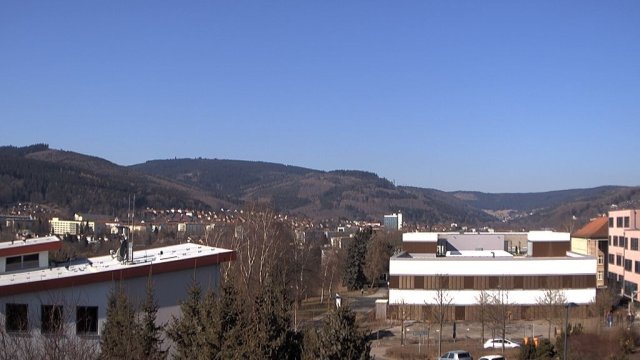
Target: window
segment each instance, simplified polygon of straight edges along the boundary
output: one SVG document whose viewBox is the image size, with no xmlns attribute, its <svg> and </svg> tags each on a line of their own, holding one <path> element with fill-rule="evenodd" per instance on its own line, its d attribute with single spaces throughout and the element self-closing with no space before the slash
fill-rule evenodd
<svg viewBox="0 0 640 360">
<path fill-rule="evenodd" d="M 59 305 L 41 305 L 41 333 L 53 333 L 58 332 L 62 329 L 63 319 L 63 307 Z"/>
<path fill-rule="evenodd" d="M 613 217 L 609 217 L 609 228 L 613 228 L 614 226 L 614 221 Z"/>
<path fill-rule="evenodd" d="M 604 256 L 603 254 L 599 254 L 598 257 L 598 264 L 600 265 L 604 264 Z"/>
<path fill-rule="evenodd" d="M 6 329 L 8 332 L 12 332 L 27 331 L 28 327 L 28 308 L 27 304 L 18 304 L 6 303 Z"/>
<path fill-rule="evenodd" d="M 634 268 L 635 273 L 639 273 L 640 275 L 640 261 L 635 261 L 635 270 Z"/>
<path fill-rule="evenodd" d="M 623 218 L 621 217 L 617 217 L 616 220 L 616 227 L 621 228 L 623 227 Z"/>
<path fill-rule="evenodd" d="M 616 264 L 617 266 L 621 266 L 622 264 L 622 256 L 620 255 L 616 255 Z"/>
<path fill-rule="evenodd" d="M 618 246 L 618 236 L 613 236 L 613 244 L 614 246 Z"/>
<path fill-rule="evenodd" d="M 619 238 L 620 246 L 626 249 L 627 247 L 628 249 L 628 238 L 622 237 Z"/>
<path fill-rule="evenodd" d="M 614 258 L 615 258 L 613 254 L 609 254 L 608 257 L 608 263 L 610 264 L 614 264 Z"/>
<path fill-rule="evenodd" d="M 638 238 L 631 238 L 631 242 L 630 247 L 631 250 L 638 250 Z"/>
<path fill-rule="evenodd" d="M 35 253 L 37 254 L 22 255 L 11 257 L 6 257 L 6 266 L 5 271 L 13 271 L 25 269 L 38 268 L 39 266 L 39 254 Z"/>
<path fill-rule="evenodd" d="M 626 271 L 631 271 L 632 269 L 632 260 L 625 259 L 624 262 L 624 267 Z"/>
<path fill-rule="evenodd" d="M 603 281 L 604 279 L 604 272 L 600 271 L 598 272 L 597 273 L 597 280 L 599 281 Z"/>
<path fill-rule="evenodd" d="M 628 216 L 624 217 L 624 226 L 625 228 L 629 228 L 630 226 L 630 218 L 631 217 Z"/>
<path fill-rule="evenodd" d="M 76 309 L 76 334 L 89 334 L 98 332 L 98 307 L 82 306 L 78 306 Z"/>
<path fill-rule="evenodd" d="M 608 245 L 611 246 L 612 246 L 612 236 L 609 236 L 608 239 Z"/>
</svg>

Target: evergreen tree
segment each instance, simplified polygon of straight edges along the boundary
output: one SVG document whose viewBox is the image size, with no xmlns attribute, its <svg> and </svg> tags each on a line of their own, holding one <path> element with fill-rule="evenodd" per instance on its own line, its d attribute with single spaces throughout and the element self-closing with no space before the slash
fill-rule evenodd
<svg viewBox="0 0 640 360">
<path fill-rule="evenodd" d="M 342 306 L 331 312 L 325 319 L 325 323 L 319 331 L 317 346 L 317 350 L 305 350 L 305 354 L 314 353 L 319 354 L 318 359 L 327 360 L 359 360 L 370 359 L 370 344 L 367 338 L 367 333 L 358 329 L 355 313 L 346 306 Z"/>
<path fill-rule="evenodd" d="M 248 298 L 240 298 L 236 283 L 229 279 L 222 284 L 221 295 L 218 301 L 218 305 L 220 328 L 222 342 L 219 355 L 215 358 L 224 359 L 246 359 L 250 358 L 251 352 L 246 344 L 249 333 L 255 331 L 248 324 L 246 313 L 247 303 Z"/>
<path fill-rule="evenodd" d="M 206 340 L 205 333 L 205 328 L 208 324 L 203 321 L 201 307 L 201 288 L 194 278 L 189 288 L 187 297 L 180 305 L 181 313 L 180 317 L 173 317 L 171 322 L 167 331 L 168 336 L 175 344 L 175 359 L 208 359 L 213 358 L 213 354 Z"/>
<path fill-rule="evenodd" d="M 135 308 L 129 300 L 122 286 L 118 285 L 113 288 L 109 296 L 107 308 L 107 317 L 102 330 L 102 335 L 100 341 L 101 352 L 100 359 L 140 359 L 142 354 L 139 338 L 142 331 L 136 319 Z"/>
<path fill-rule="evenodd" d="M 291 312 L 291 304 L 287 296 L 287 291 L 284 281 L 284 276 L 278 281 L 269 280 L 261 289 L 255 299 L 255 304 L 252 319 L 252 324 L 255 328 L 255 332 L 249 332 L 250 337 L 247 341 L 253 349 L 251 356 L 256 359 L 296 359 L 300 358 L 300 346 L 292 329 Z"/>
<path fill-rule="evenodd" d="M 165 350 L 162 349 L 162 343 L 163 341 L 161 337 L 162 327 L 157 325 L 156 321 L 158 306 L 154 296 L 152 278 L 150 273 L 147 281 L 145 299 L 142 308 L 141 328 L 142 332 L 141 336 L 142 350 L 143 358 L 151 360 L 165 359 L 167 355 Z"/>
<path fill-rule="evenodd" d="M 372 229 L 369 227 L 358 232 L 357 232 L 347 249 L 347 254 L 345 268 L 345 272 L 343 278 L 345 284 L 349 290 L 354 290 L 361 289 L 366 284 L 367 280 L 364 271 L 364 267 L 368 244 L 372 234 Z"/>
</svg>

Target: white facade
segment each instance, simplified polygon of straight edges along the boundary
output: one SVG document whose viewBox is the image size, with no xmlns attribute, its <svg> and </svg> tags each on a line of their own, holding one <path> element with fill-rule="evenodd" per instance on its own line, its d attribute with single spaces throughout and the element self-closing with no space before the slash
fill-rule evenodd
<svg viewBox="0 0 640 360">
<path fill-rule="evenodd" d="M 448 316 L 461 320 L 474 320 L 478 315 L 477 306 L 480 293 L 503 297 L 509 305 L 514 307 L 513 314 L 514 318 L 532 317 L 539 299 L 549 290 L 557 291 L 565 296 L 567 301 L 582 305 L 583 309 L 595 299 L 596 289 L 597 257 L 570 252 L 570 234 L 547 231 L 537 231 L 526 233 L 403 233 L 403 247 L 405 251 L 391 257 L 389 267 L 389 306 L 415 306 L 416 310 L 437 304 L 437 293 L 443 293 L 451 299 L 451 305 L 456 310 Z M 520 247 L 511 244 L 527 244 L 528 255 L 520 256 Z"/>
</svg>

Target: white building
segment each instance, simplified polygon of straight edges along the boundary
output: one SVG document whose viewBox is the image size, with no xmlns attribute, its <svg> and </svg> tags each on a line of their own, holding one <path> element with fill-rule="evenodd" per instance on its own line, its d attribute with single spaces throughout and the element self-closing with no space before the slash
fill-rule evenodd
<svg viewBox="0 0 640 360">
<path fill-rule="evenodd" d="M 490 295 L 500 292 L 511 307 L 511 319 L 538 318 L 537 303 L 547 289 L 556 290 L 564 295 L 567 301 L 579 304 L 583 309 L 595 298 L 597 258 L 590 256 L 570 252 L 570 234 L 545 231 L 533 231 L 525 233 L 462 234 L 414 233 L 403 233 L 403 252 L 393 256 L 390 261 L 389 299 L 390 313 L 399 306 L 409 306 L 414 316 L 421 316 L 423 308 L 435 305 L 437 292 L 444 292 L 451 301 L 451 313 L 447 316 L 453 320 L 476 320 L 478 316 L 478 300 L 482 291 Z M 517 256 L 506 250 L 515 248 L 514 242 L 527 245 L 527 251 L 525 256 Z"/>
<path fill-rule="evenodd" d="M 61 241 L 55 236 L 20 241 L 0 243 L 0 324 L 10 336 L 28 336 L 35 340 L 50 333 L 54 329 L 62 329 L 66 335 L 97 346 L 106 316 L 108 295 L 116 282 L 123 287 L 130 299 L 135 303 L 144 299 L 145 287 L 150 274 L 154 283 L 154 294 L 158 304 L 157 324 L 167 323 L 173 315 L 179 315 L 179 304 L 186 296 L 187 288 L 194 278 L 204 288 L 217 289 L 219 284 L 219 264 L 235 260 L 236 255 L 234 251 L 193 244 L 183 244 L 145 250 L 139 250 L 134 253 L 131 261 L 119 261 L 117 257 L 110 255 L 55 264 L 49 261 L 48 253 L 61 248 Z"/>
<path fill-rule="evenodd" d="M 395 213 L 388 215 L 384 215 L 383 224 L 386 230 L 398 230 L 402 229 L 403 221 L 402 213 Z"/>
</svg>

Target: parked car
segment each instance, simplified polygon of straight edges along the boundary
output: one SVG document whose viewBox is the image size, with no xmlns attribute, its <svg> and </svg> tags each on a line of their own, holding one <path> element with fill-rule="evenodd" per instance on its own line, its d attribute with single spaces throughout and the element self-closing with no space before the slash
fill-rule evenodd
<svg viewBox="0 0 640 360">
<path fill-rule="evenodd" d="M 479 360 L 506 360 L 506 358 L 502 355 L 485 355 L 481 357 L 480 356 Z"/>
<path fill-rule="evenodd" d="M 497 338 L 493 338 L 495 339 L 490 339 L 485 342 L 484 344 L 484 348 L 502 348 L 504 343 L 504 348 L 517 348 L 521 345 L 517 343 L 507 339 Z"/>
<path fill-rule="evenodd" d="M 446 353 L 441 356 L 438 360 L 473 360 L 473 359 L 471 355 L 468 351 L 462 350 L 454 350 Z"/>
</svg>

